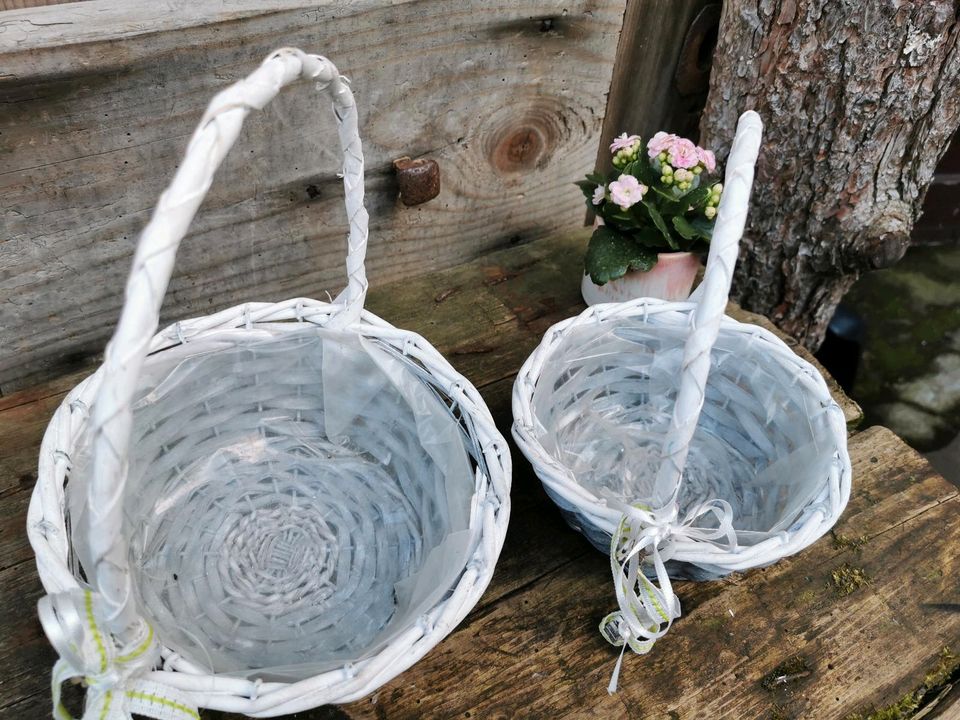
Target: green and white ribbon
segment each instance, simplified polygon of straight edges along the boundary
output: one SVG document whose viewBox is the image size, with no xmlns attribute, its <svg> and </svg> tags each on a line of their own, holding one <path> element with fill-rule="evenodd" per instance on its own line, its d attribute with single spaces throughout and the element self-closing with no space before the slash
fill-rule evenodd
<svg viewBox="0 0 960 720">
<path fill-rule="evenodd" d="M 673 555 L 676 539 L 682 537 L 707 542 L 733 550 L 738 544 L 732 521 L 732 508 L 727 501 L 716 499 L 696 505 L 678 523 L 679 509 L 676 502 L 655 511 L 644 505 L 629 505 L 608 495 L 607 505 L 621 511 L 623 515 L 611 539 L 610 562 L 619 609 L 603 618 L 600 624 L 600 632 L 608 642 L 622 649 L 608 687 L 608 693 L 616 693 L 624 653 L 627 647 L 639 654 L 647 654 L 658 639 L 666 634 L 675 619 L 681 616 L 681 605 L 673 590 L 665 564 Z M 716 515 L 717 528 L 694 527 L 696 520 L 710 514 Z M 657 583 L 646 577 L 641 568 L 645 563 L 653 566 Z"/>
<path fill-rule="evenodd" d="M 132 720 L 133 713 L 158 720 L 200 720 L 199 712 L 194 703 L 177 690 L 141 677 L 156 666 L 160 660 L 159 647 L 150 625 L 141 619 L 127 641 L 123 642 L 105 631 L 104 614 L 96 593 L 80 589 L 42 597 L 38 604 L 38 612 L 43 629 L 60 656 L 54 667 L 52 679 L 53 717 L 59 720 L 75 720 L 61 701 L 61 686 L 68 680 L 80 677 L 87 688 L 83 720 Z"/>
</svg>

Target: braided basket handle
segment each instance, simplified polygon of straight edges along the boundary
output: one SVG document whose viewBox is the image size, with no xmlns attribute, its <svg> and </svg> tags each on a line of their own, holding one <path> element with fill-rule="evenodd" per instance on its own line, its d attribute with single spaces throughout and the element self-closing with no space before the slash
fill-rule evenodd
<svg viewBox="0 0 960 720">
<path fill-rule="evenodd" d="M 741 115 L 727 162 L 724 188 L 710 245 L 705 274 L 702 283 L 690 299 L 697 304 L 691 316 L 691 330 L 685 344 L 677 398 L 671 423 L 662 447 L 662 460 L 654 486 L 654 501 L 658 507 L 666 507 L 676 500 L 691 440 L 696 429 L 703 404 L 712 348 L 717 338 L 721 321 L 724 315 L 747 215 L 750 195 L 762 134 L 762 123 L 759 115 L 752 110 Z"/>
<path fill-rule="evenodd" d="M 360 318 L 367 287 L 364 265 L 369 220 L 364 207 L 364 169 L 355 102 L 350 89 L 331 61 L 290 47 L 273 52 L 256 71 L 214 96 L 191 139 L 175 177 L 160 198 L 151 219 L 141 234 L 126 287 L 124 304 L 118 325 L 106 350 L 103 371 L 104 380 L 95 399 L 91 421 L 93 456 L 91 480 L 87 492 L 88 524 L 86 528 L 92 567 L 86 569 L 89 579 L 102 596 L 111 632 L 123 636 L 136 621 L 127 560 L 127 543 L 122 533 L 124 492 L 132 418 L 131 403 L 147 350 L 158 326 L 160 309 L 171 275 L 176 251 L 212 182 L 214 174 L 238 136 L 245 117 L 254 109 L 261 109 L 287 85 L 300 78 L 313 80 L 332 97 L 344 159 L 343 174 L 346 208 L 350 226 L 347 261 L 348 285 L 335 301 L 339 308 L 329 325 L 343 327 Z"/>
</svg>

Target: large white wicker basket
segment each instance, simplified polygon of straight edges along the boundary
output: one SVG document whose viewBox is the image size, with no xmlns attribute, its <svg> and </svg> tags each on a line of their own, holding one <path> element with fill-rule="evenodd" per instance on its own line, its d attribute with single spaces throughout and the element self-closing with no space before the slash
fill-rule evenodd
<svg viewBox="0 0 960 720">
<path fill-rule="evenodd" d="M 729 158 L 725 184 L 703 282 L 688 302 L 666 302 L 650 298 L 592 306 L 578 316 L 554 325 L 520 370 L 513 392 L 514 437 L 570 525 L 581 532 L 601 551 L 609 553 L 619 610 L 603 619 L 601 630 L 611 643 L 645 653 L 681 613 L 669 577 L 703 580 L 770 563 L 808 546 L 832 527 L 848 501 L 851 477 L 844 418 L 818 371 L 765 329 L 735 321 L 723 315 L 745 221 L 762 128 L 758 114 L 749 111 L 741 119 Z M 619 661 L 610 688 L 616 688 Z"/>
<path fill-rule="evenodd" d="M 328 59 L 285 48 L 270 55 L 254 73 L 214 97 L 190 142 L 185 157 L 139 241 L 119 323 L 100 369 L 71 391 L 52 419 L 42 443 L 38 482 L 30 504 L 27 527 L 47 596 L 39 602 L 40 621 L 60 656 L 53 676 L 55 716 L 70 717 L 59 699 L 61 682 L 79 676 L 87 685 L 85 718 L 198 718 L 198 706 L 268 718 L 363 697 L 415 663 L 463 619 L 489 584 L 505 536 L 509 513 L 510 461 L 508 450 L 478 392 L 423 339 L 363 311 L 368 217 L 363 205 L 364 174 L 355 103 L 348 85 Z M 346 289 L 331 303 L 305 299 L 246 304 L 174 325 L 155 335 L 160 307 L 171 273 L 176 250 L 245 117 L 299 77 L 314 81 L 332 100 L 338 124 L 349 230 Z"/>
</svg>

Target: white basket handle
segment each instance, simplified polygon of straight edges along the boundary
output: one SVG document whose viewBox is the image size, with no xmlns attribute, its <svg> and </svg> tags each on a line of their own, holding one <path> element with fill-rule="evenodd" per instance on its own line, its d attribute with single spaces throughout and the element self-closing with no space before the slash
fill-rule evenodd
<svg viewBox="0 0 960 720">
<path fill-rule="evenodd" d="M 350 88 L 329 60 L 290 47 L 274 51 L 253 73 L 214 96 L 189 143 L 183 161 L 140 237 L 125 291 L 125 301 L 119 322 L 105 353 L 102 384 L 93 406 L 91 426 L 93 451 L 92 475 L 88 488 L 88 539 L 92 565 L 85 571 L 103 599 L 111 632 L 122 636 L 136 623 L 127 562 L 127 543 L 122 534 L 123 502 L 132 418 L 131 403 L 145 356 L 159 322 L 159 314 L 179 245 L 210 186 L 217 169 L 238 136 L 244 120 L 251 110 L 263 108 L 283 87 L 300 78 L 313 80 L 332 97 L 344 159 L 343 178 L 349 229 L 347 264 L 348 285 L 335 301 L 340 308 L 330 324 L 342 327 L 359 319 L 367 288 L 364 264 L 369 220 L 364 207 L 364 169 L 355 102 Z"/>
<path fill-rule="evenodd" d="M 728 160 L 724 189 L 711 242 L 704 280 L 691 300 L 697 303 L 691 315 L 691 328 L 685 345 L 674 412 L 662 446 L 662 461 L 655 481 L 651 506 L 631 506 L 610 496 L 607 506 L 621 510 L 622 518 L 611 538 L 610 562 L 619 609 L 601 620 L 600 631 L 609 642 L 622 648 L 607 690 L 616 693 L 624 651 L 629 647 L 638 654 L 647 653 L 681 613 L 680 602 L 673 591 L 665 563 L 670 557 L 672 544 L 679 536 L 736 547 L 731 508 L 725 498 L 710 498 L 680 515 L 677 499 L 687 456 L 703 404 L 712 348 L 716 340 L 725 310 L 747 214 L 751 187 L 762 134 L 762 123 L 758 114 L 750 110 L 741 116 Z M 657 577 L 656 583 L 646 578 L 640 565 L 648 555 Z M 717 529 L 699 528 L 698 519 L 711 514 L 716 517 Z"/>
<path fill-rule="evenodd" d="M 703 281 L 691 298 L 697 305 L 692 314 L 690 334 L 685 344 L 677 397 L 671 423 L 662 446 L 662 461 L 654 486 L 654 502 L 657 507 L 669 506 L 676 499 L 691 440 L 696 429 L 703 404 L 712 348 L 717 338 L 721 321 L 724 315 L 747 215 L 756 162 L 759 151 L 763 126 L 759 115 L 752 110 L 741 115 L 727 162 L 724 187 L 711 242 Z"/>
</svg>

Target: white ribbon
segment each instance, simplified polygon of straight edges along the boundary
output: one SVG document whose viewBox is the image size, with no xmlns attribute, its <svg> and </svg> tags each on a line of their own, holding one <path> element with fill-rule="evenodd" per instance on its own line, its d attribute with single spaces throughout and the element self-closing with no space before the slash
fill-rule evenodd
<svg viewBox="0 0 960 720">
<path fill-rule="evenodd" d="M 600 624 L 600 632 L 608 642 L 622 649 L 608 687 L 608 693 L 616 693 L 624 652 L 628 646 L 637 654 L 646 654 L 681 614 L 680 601 L 674 593 L 665 563 L 673 557 L 677 537 L 681 537 L 710 543 L 732 551 L 737 547 L 736 534 L 732 524 L 733 512 L 729 503 L 719 499 L 703 502 L 689 510 L 682 521 L 678 522 L 679 508 L 675 500 L 663 508 L 652 510 L 648 506 L 626 504 L 608 494 L 607 505 L 624 513 L 611 540 L 610 561 L 619 610 L 604 617 Z M 709 514 L 714 514 L 718 522 L 718 528 L 695 527 L 694 522 Z M 651 563 L 656 573 L 657 584 L 646 577 L 640 568 L 643 563 Z"/>
<path fill-rule="evenodd" d="M 133 713 L 158 720 L 200 720 L 199 711 L 191 700 L 172 688 L 138 677 L 154 668 L 159 663 L 159 649 L 152 628 L 141 619 L 128 642 L 123 642 L 103 629 L 105 625 L 99 596 L 89 590 L 74 590 L 42 597 L 38 604 L 38 613 L 45 633 L 60 656 L 54 667 L 52 680 L 53 716 L 59 720 L 75 720 L 61 701 L 61 685 L 70 679 L 81 678 L 87 688 L 83 720 L 132 720 Z"/>
</svg>

